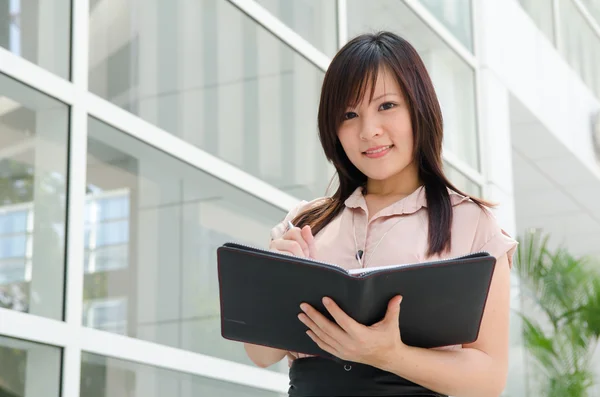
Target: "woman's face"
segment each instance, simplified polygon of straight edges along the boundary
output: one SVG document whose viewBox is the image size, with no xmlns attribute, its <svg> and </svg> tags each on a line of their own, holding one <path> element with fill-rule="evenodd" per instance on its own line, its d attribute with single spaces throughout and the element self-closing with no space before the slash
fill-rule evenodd
<svg viewBox="0 0 600 397">
<path fill-rule="evenodd" d="M 366 88 L 364 97 L 356 107 L 347 109 L 338 131 L 338 137 L 350 161 L 364 174 L 370 179 L 382 181 L 414 169 L 410 167 L 413 161 L 413 152 L 414 142 L 409 109 L 402 92 L 393 74 L 382 67 L 378 74 L 372 101 L 369 102 L 371 87 Z"/>
</svg>

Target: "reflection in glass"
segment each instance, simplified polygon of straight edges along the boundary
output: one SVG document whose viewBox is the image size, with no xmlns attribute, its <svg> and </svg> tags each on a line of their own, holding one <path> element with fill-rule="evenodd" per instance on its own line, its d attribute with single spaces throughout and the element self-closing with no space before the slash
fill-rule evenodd
<svg viewBox="0 0 600 397">
<path fill-rule="evenodd" d="M 466 48 L 473 51 L 472 25 L 471 0 L 419 0 L 429 11 L 439 19 L 441 23 L 447 27 Z"/>
<path fill-rule="evenodd" d="M 220 328 L 216 250 L 225 241 L 236 241 L 260 247 L 267 247 L 270 239 L 270 229 L 284 217 L 285 211 L 273 207 L 221 181 L 119 131 L 95 119 L 90 119 L 88 144 L 84 295 L 83 324 L 90 327 L 228 359 L 252 365 L 240 343 L 230 342 L 221 337 Z M 272 368 L 287 371 L 287 362 Z"/>
<path fill-rule="evenodd" d="M 227 1 L 218 0 L 188 1 L 134 0 L 124 2 L 117 0 L 98 0 L 90 10 L 89 88 L 96 94 L 198 147 L 299 198 L 310 199 L 324 194 L 332 175 L 323 156 L 317 134 L 317 110 L 323 73 L 296 52 L 292 50 Z"/>
<path fill-rule="evenodd" d="M 376 0 L 368 2 L 360 0 L 348 0 L 348 27 L 352 36 L 366 32 L 388 30 L 398 34 L 407 40 L 416 48 L 423 60 L 433 81 L 442 110 L 444 121 L 444 150 L 448 150 L 474 169 L 479 170 L 478 136 L 476 125 L 476 114 L 474 76 L 474 70 L 454 52 L 422 21 L 402 1 L 390 0 Z"/>
<path fill-rule="evenodd" d="M 598 0 L 580 0 L 582 4 L 586 7 L 586 9 L 594 19 L 599 26 L 600 24 L 600 1 Z"/>
<path fill-rule="evenodd" d="M 196 396 L 235 397 L 241 396 L 254 397 L 282 397 L 286 395 L 253 388 L 237 384 L 199 376 L 174 371 L 84 352 L 82 356 L 81 369 L 81 386 L 80 393 L 81 397 L 114 397 L 137 396 L 157 396 L 192 397 Z"/>
<path fill-rule="evenodd" d="M 71 0 L 0 0 L 0 46 L 17 55 L 40 66 L 65 79 L 69 79 L 70 71 L 70 37 L 71 15 Z"/>
<path fill-rule="evenodd" d="M 67 151 L 68 113 L 67 106 L 0 73 L 0 307 L 57 319 L 62 319 L 64 275 L 64 249 Z"/>
<path fill-rule="evenodd" d="M 553 44 L 555 44 L 554 33 L 554 19 L 553 2 L 541 2 L 537 0 L 519 0 L 519 2 L 523 8 L 525 10 L 536 25 Z"/>
<path fill-rule="evenodd" d="M 481 198 L 482 196 L 482 190 L 480 185 L 468 178 L 468 177 L 446 162 L 444 162 L 444 171 L 448 179 L 459 189 L 463 192 L 470 195 Z"/>
<path fill-rule="evenodd" d="M 304 0 L 300 1 L 278 0 L 255 0 L 262 6 L 315 47 L 322 52 L 330 56 L 336 55 L 337 47 L 337 31 L 336 10 L 337 2 L 329 0 Z"/>
<path fill-rule="evenodd" d="M 593 91 L 597 98 L 600 98 L 600 62 L 600 39 L 575 6 L 571 0 L 559 0 L 560 9 L 561 27 L 560 32 L 561 36 L 559 49 L 562 54 L 570 65 L 578 74 L 585 84 Z"/>
<path fill-rule="evenodd" d="M 0 336 L 0 397 L 28 397 L 33 396 L 60 397 L 61 348 Z"/>
</svg>

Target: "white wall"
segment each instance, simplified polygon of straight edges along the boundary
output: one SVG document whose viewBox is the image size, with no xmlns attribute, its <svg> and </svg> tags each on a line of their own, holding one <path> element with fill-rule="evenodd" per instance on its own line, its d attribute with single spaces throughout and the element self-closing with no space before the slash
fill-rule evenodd
<svg viewBox="0 0 600 397">
<path fill-rule="evenodd" d="M 600 179 L 600 169 L 594 157 L 590 132 L 590 118 L 594 111 L 600 109 L 600 103 L 590 90 L 563 59 L 549 41 L 536 27 L 516 0 L 492 1 L 479 1 L 479 23 L 481 27 L 480 35 L 479 56 L 482 68 L 489 70 L 498 77 L 513 95 L 527 107 L 533 114 L 564 146 L 577 155 L 580 161 Z"/>
<path fill-rule="evenodd" d="M 519 228 L 533 226 L 529 218 L 521 220 L 521 216 L 536 219 L 536 210 L 544 226 L 554 224 L 563 226 L 546 231 L 559 233 L 569 219 L 568 214 L 563 215 L 564 222 L 548 221 L 551 216 L 560 217 L 556 208 L 571 211 L 570 216 L 577 213 L 578 219 L 587 219 L 592 228 L 584 233 L 596 237 L 600 231 L 596 222 L 589 219 L 600 214 L 598 194 L 600 190 L 600 165 L 593 152 L 590 123 L 592 114 L 600 108 L 600 102 L 567 63 L 521 7 L 516 0 L 478 0 L 477 7 L 478 44 L 477 49 L 480 65 L 481 125 L 484 142 L 484 161 L 489 182 L 487 188 L 488 197 L 503 203 L 503 208 L 498 213 L 500 222 L 511 225 L 509 231 L 520 232 Z M 511 341 L 511 371 L 514 371 L 515 355 L 518 351 Z M 551 201 L 557 202 L 549 214 L 535 208 L 553 205 Z M 520 169 L 525 164 L 542 172 L 533 176 L 530 170 Z M 558 203 L 560 192 L 565 192 L 566 201 Z M 597 355 L 595 368 L 600 368 L 600 354 Z M 517 390 L 507 390 L 509 395 L 520 395 Z M 581 221 L 574 229 L 583 227 Z M 516 161 L 510 161 L 518 153 Z"/>
</svg>

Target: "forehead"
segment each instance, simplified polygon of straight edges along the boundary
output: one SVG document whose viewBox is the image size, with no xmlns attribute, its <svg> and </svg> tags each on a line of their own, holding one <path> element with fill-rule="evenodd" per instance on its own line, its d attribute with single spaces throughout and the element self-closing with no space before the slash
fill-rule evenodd
<svg viewBox="0 0 600 397">
<path fill-rule="evenodd" d="M 396 76 L 386 68 L 383 67 L 378 70 L 376 82 L 375 81 L 374 95 L 394 92 L 399 94 L 400 88 L 398 84 Z M 371 88 L 369 82 L 369 86 L 366 92 L 369 92 Z"/>
<path fill-rule="evenodd" d="M 385 94 L 395 94 L 402 95 L 402 91 L 399 85 L 395 74 L 386 67 L 382 66 L 374 73 L 369 76 L 366 76 L 354 99 L 357 101 L 356 106 L 360 103 L 368 104 L 375 98 L 377 98 Z"/>
</svg>

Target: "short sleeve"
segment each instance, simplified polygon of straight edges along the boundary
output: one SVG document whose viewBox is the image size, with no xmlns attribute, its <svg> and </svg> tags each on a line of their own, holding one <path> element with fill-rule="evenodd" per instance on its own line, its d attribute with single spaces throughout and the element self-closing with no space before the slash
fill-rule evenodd
<svg viewBox="0 0 600 397">
<path fill-rule="evenodd" d="M 486 209 L 481 211 L 477 227 L 475 233 L 472 249 L 473 252 L 485 251 L 496 258 L 499 258 L 505 254 L 507 254 L 510 269 L 512 267 L 514 254 L 519 243 L 514 239 L 504 230 L 499 225 L 496 218 L 492 212 Z"/>
</svg>

